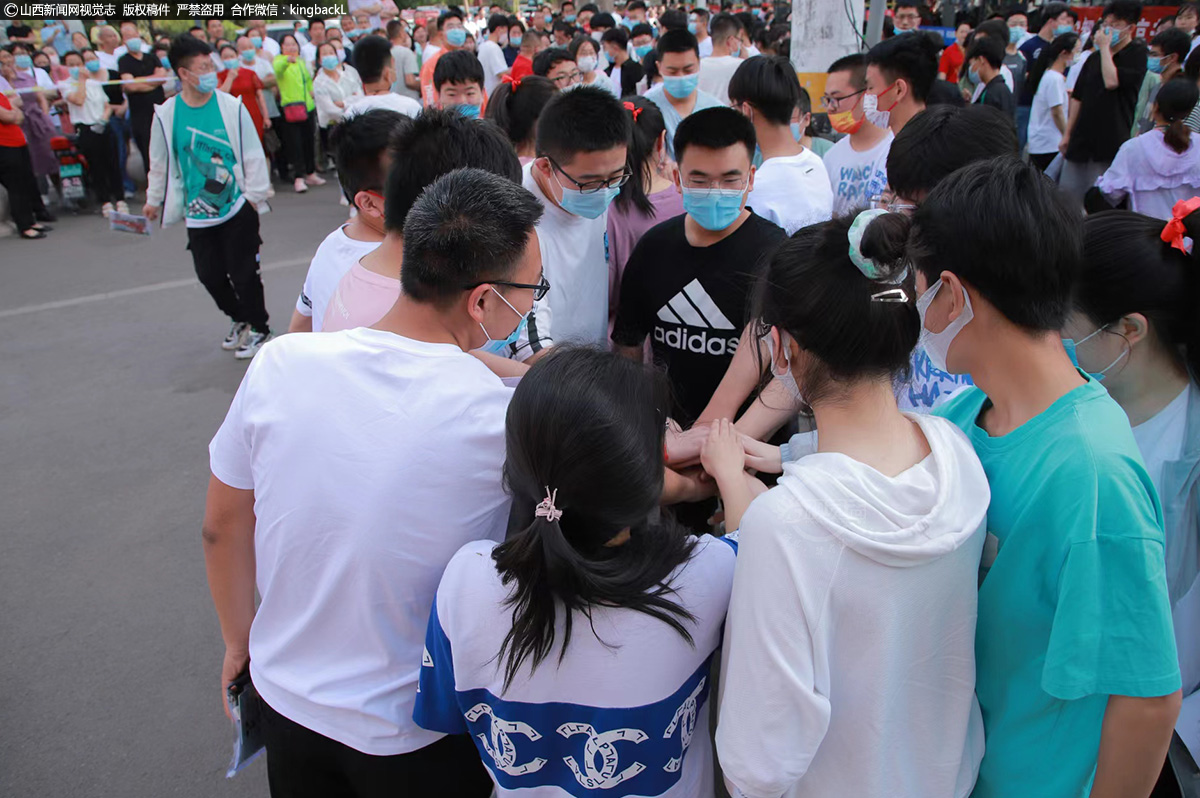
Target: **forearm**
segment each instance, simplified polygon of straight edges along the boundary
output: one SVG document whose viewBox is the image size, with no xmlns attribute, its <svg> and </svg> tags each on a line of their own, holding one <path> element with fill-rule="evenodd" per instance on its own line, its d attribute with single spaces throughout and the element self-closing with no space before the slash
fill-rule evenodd
<svg viewBox="0 0 1200 798">
<path fill-rule="evenodd" d="M 294 310 L 287 331 L 288 333 L 309 332 L 313 332 L 312 317 L 302 314 L 298 310 Z"/>
<path fill-rule="evenodd" d="M 523 377 L 530 368 L 527 364 L 489 353 L 478 350 L 474 350 L 469 353 L 480 361 L 499 377 L 504 378 Z"/>
<path fill-rule="evenodd" d="M 760 379 L 762 364 L 767 362 L 767 354 L 757 352 L 757 341 L 750 341 L 752 334 L 749 327 L 743 332 L 737 350 L 726 372 L 709 402 L 697 420 L 697 425 L 723 418 L 735 418 L 739 409 L 758 384 Z"/>
<path fill-rule="evenodd" d="M 1065 133 L 1067 128 L 1067 123 L 1061 106 L 1057 106 L 1051 109 L 1051 113 L 1054 124 L 1060 133 Z"/>
<path fill-rule="evenodd" d="M 733 474 L 715 476 L 724 511 L 725 532 L 732 532 L 740 527 L 742 517 L 754 497 L 754 493 L 751 489 L 749 476 L 743 470 Z"/>
<path fill-rule="evenodd" d="M 770 437 L 796 415 L 797 409 L 787 389 L 777 380 L 773 380 L 735 423 L 736 430 L 752 438 L 763 440 Z"/>
<path fill-rule="evenodd" d="M 405 74 L 404 81 L 406 87 L 413 90 L 419 90 L 420 86 L 419 78 L 419 74 L 413 73 L 411 74 Z"/>
<path fill-rule="evenodd" d="M 1102 77 L 1106 88 L 1110 90 L 1118 88 L 1119 84 L 1119 78 L 1111 50 L 1107 49 L 1101 49 L 1100 53 Z"/>
<path fill-rule="evenodd" d="M 1065 135 L 1070 135 L 1077 121 L 1081 104 L 1079 100 L 1072 98 L 1069 103 L 1069 107 Z"/>
<path fill-rule="evenodd" d="M 1143 798 L 1150 794 L 1161 771 L 1181 703 L 1181 692 L 1177 691 L 1171 695 L 1154 698 L 1139 698 L 1110 695 L 1104 717 L 1095 777 L 1090 798 Z"/>
<path fill-rule="evenodd" d="M 252 492 L 235 490 L 210 477 L 208 506 L 202 530 L 207 576 L 211 594 L 227 650 L 248 651 L 250 629 L 255 613 L 255 572 L 254 517 L 251 509 L 248 515 L 243 511 L 229 511 L 223 508 L 226 502 L 213 496 L 231 492 L 250 493 L 249 502 L 252 509 L 253 498 Z"/>
</svg>

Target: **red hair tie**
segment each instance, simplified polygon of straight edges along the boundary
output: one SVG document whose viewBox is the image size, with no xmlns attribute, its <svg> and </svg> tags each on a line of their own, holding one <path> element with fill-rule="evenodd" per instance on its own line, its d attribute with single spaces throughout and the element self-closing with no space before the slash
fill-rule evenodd
<svg viewBox="0 0 1200 798">
<path fill-rule="evenodd" d="M 626 101 L 623 104 L 625 108 L 631 112 L 632 118 L 635 123 L 637 122 L 639 116 L 643 109 L 636 107 L 634 103 Z"/>
<path fill-rule="evenodd" d="M 1200 208 L 1200 196 L 1186 200 L 1180 200 L 1173 206 L 1172 213 L 1173 218 L 1167 222 L 1161 233 L 1161 240 L 1187 255 L 1188 250 L 1184 240 L 1187 230 L 1182 220 Z"/>
<path fill-rule="evenodd" d="M 513 78 L 511 74 L 509 73 L 502 76 L 502 82 L 511 85 L 511 91 L 515 92 L 521 84 L 521 78 Z"/>
</svg>

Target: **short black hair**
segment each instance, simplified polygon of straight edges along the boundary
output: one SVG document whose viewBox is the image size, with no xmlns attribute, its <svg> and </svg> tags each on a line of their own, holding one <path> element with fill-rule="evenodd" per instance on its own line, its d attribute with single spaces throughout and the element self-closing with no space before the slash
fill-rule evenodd
<svg viewBox="0 0 1200 798">
<path fill-rule="evenodd" d="M 589 43 L 598 54 L 600 51 L 600 43 L 589 36 L 583 35 L 578 35 L 569 44 L 567 48 L 573 59 L 578 59 L 578 52 L 581 46 Z"/>
<path fill-rule="evenodd" d="M 742 62 L 729 80 L 728 93 L 730 100 L 739 104 L 748 103 L 766 119 L 778 125 L 788 125 L 798 102 L 801 89 L 795 70 L 788 59 L 778 56 L 755 56 Z"/>
<path fill-rule="evenodd" d="M 1101 20 L 1110 15 L 1131 25 L 1136 25 L 1141 19 L 1143 4 L 1138 0 L 1110 0 L 1104 7 L 1101 16 Z"/>
<path fill-rule="evenodd" d="M 984 58 L 992 68 L 997 69 L 1002 65 L 1006 49 L 1005 45 L 993 37 L 987 36 L 975 40 L 967 49 L 964 58 L 968 64 L 973 59 L 979 57 Z"/>
<path fill-rule="evenodd" d="M 510 279 L 528 245 L 530 235 L 544 212 L 541 203 L 519 183 L 481 169 L 460 168 L 440 176 L 421 192 L 405 219 L 401 284 L 404 294 L 419 302 L 444 306 L 460 296 L 467 286 L 485 281 Z"/>
<path fill-rule="evenodd" d="M 1070 11 L 1070 7 L 1067 3 L 1061 2 L 1050 2 L 1041 8 L 1039 14 L 1039 29 L 1065 12 Z"/>
<path fill-rule="evenodd" d="M 354 65 L 363 83 L 374 83 L 381 79 L 384 71 L 392 61 L 391 48 L 391 43 L 383 37 L 373 34 L 360 38 L 353 48 L 353 59 Z"/>
<path fill-rule="evenodd" d="M 568 92 L 561 93 L 546 104 L 538 121 L 536 151 L 538 156 L 549 156 L 561 166 L 568 166 L 578 153 L 604 151 L 619 147 L 628 147 L 632 131 L 632 120 L 619 100 L 606 90 L 592 86 L 583 86 Z"/>
<path fill-rule="evenodd" d="M 1178 56 L 1177 63 L 1181 68 L 1184 64 L 1191 49 L 1191 37 L 1181 29 L 1172 27 L 1158 33 L 1151 39 L 1150 44 L 1158 47 L 1164 56 L 1174 54 Z"/>
<path fill-rule="evenodd" d="M 601 37 L 601 44 L 613 43 L 621 49 L 627 48 L 629 41 L 629 36 L 626 29 L 614 27 L 605 31 Z"/>
<path fill-rule="evenodd" d="M 462 84 L 477 83 L 482 90 L 484 83 L 484 74 L 482 65 L 474 53 L 466 50 L 458 50 L 444 53 L 438 59 L 434 68 L 433 80 L 435 91 L 440 91 L 442 86 L 447 83 Z M 357 64 L 357 46 L 355 52 Z"/>
<path fill-rule="evenodd" d="M 599 12 L 599 8 L 597 4 L 593 2 L 589 2 L 578 8 L 578 13 L 593 12 L 591 13 L 595 14 Z"/>
<path fill-rule="evenodd" d="M 193 36 L 189 32 L 177 36 L 173 39 L 168 56 L 172 68 L 176 73 L 181 68 L 189 68 L 192 59 L 199 56 L 210 57 L 213 51 L 212 47 L 206 42 Z"/>
<path fill-rule="evenodd" d="M 941 181 L 914 213 L 908 255 L 931 285 L 942 271 L 951 271 L 977 291 L 1010 322 L 1034 333 L 1061 330 L 1071 308 L 1072 291 L 1082 268 L 1082 217 L 1052 181 L 1014 154 L 968 165 Z"/>
<path fill-rule="evenodd" d="M 683 9 L 668 9 L 661 14 L 658 21 L 660 26 L 664 31 L 679 30 L 679 29 L 686 30 L 688 23 L 688 15 Z"/>
<path fill-rule="evenodd" d="M 757 142 L 754 127 L 747 117 L 729 107 L 719 106 L 694 112 L 679 123 L 673 141 L 673 147 L 677 163 L 682 164 L 685 152 L 691 145 L 711 149 L 723 149 L 740 143 L 746 147 L 749 158 L 753 160 Z"/>
<path fill-rule="evenodd" d="M 469 167 L 485 170 L 517 183 L 521 183 L 521 166 L 513 148 L 502 131 L 493 124 L 467 119 L 455 110 L 426 109 L 416 119 L 393 136 L 390 147 L 392 164 L 388 174 L 385 195 L 385 228 L 390 232 L 403 233 L 406 216 L 421 192 L 437 178 L 455 169 Z"/>
<path fill-rule="evenodd" d="M 558 64 L 562 62 L 574 62 L 574 58 L 568 49 L 560 47 L 550 47 L 535 55 L 532 64 L 533 75 L 545 76 Z"/>
<path fill-rule="evenodd" d="M 333 151 L 339 183 L 345 196 L 352 201 L 356 194 L 362 191 L 375 191 L 383 195 L 386 176 L 383 164 L 392 136 L 412 125 L 412 120 L 403 114 L 385 109 L 373 109 L 363 113 L 355 115 L 333 127 L 329 136 L 330 147 Z"/>
<path fill-rule="evenodd" d="M 187 33 L 190 34 L 195 31 L 199 31 L 203 33 L 207 33 L 204 27 L 198 25 L 194 25 L 188 29 Z"/>
<path fill-rule="evenodd" d="M 915 200 L 930 192 L 947 176 L 969 164 L 1018 153 L 1018 139 L 1011 119 L 998 109 L 980 103 L 962 107 L 943 105 L 932 106 L 915 115 L 894 138 L 887 162 L 889 183 L 898 196 Z"/>
<path fill-rule="evenodd" d="M 642 0 L 633 0 L 626 5 L 626 11 L 641 10 L 647 10 L 647 4 Z"/>
<path fill-rule="evenodd" d="M 499 30 L 506 30 L 510 27 L 509 20 L 509 16 L 504 14 L 493 14 L 488 18 L 487 29 L 489 34 Z"/>
<path fill-rule="evenodd" d="M 710 34 L 713 39 L 718 42 L 724 41 L 731 36 L 738 36 L 743 29 L 743 25 L 739 19 L 731 14 L 725 13 L 720 13 L 713 17 L 710 27 Z"/>
<path fill-rule="evenodd" d="M 554 22 L 552 26 L 552 32 L 557 33 L 561 32 L 566 34 L 569 36 L 573 36 L 576 29 L 574 25 L 559 19 Z"/>
<path fill-rule="evenodd" d="M 699 45 L 695 36 L 684 27 L 667 31 L 660 36 L 656 48 L 660 60 L 666 53 L 683 53 L 691 51 L 699 58 Z"/>
<path fill-rule="evenodd" d="M 708 8 L 703 6 L 697 6 L 688 10 L 688 14 L 694 14 L 707 22 L 710 18 L 711 14 Z"/>
<path fill-rule="evenodd" d="M 460 11 L 455 8 L 452 8 L 438 16 L 436 22 L 437 30 L 441 32 L 447 20 L 451 18 L 457 18 L 460 22 L 464 22 L 464 17 L 461 11 Z"/>
<path fill-rule="evenodd" d="M 905 8 L 909 7 L 917 9 L 921 11 L 924 7 L 920 0 L 895 0 L 894 8 Z"/>
<path fill-rule="evenodd" d="M 1006 46 L 1009 42 L 1010 33 L 1006 22 L 1002 19 L 989 19 L 978 26 L 972 41 L 978 40 L 981 36 L 985 38 L 994 38 Z"/>
<path fill-rule="evenodd" d="M 903 35 L 884 40 L 870 49 L 867 54 L 867 64 L 876 66 L 891 83 L 902 78 L 909 84 L 913 97 L 920 102 L 925 100 L 936 78 L 938 67 L 938 48 L 929 37 L 920 35 Z"/>
<path fill-rule="evenodd" d="M 865 54 L 857 53 L 845 56 L 834 61 L 827 70 L 829 74 L 840 72 L 850 72 L 850 83 L 857 89 L 865 89 L 865 74 L 867 61 Z"/>
<path fill-rule="evenodd" d="M 612 29 L 616 28 L 615 18 L 608 12 L 595 13 L 589 22 L 590 29 L 594 31 L 600 28 L 608 29 Z"/>
<path fill-rule="evenodd" d="M 307 20 L 307 25 L 310 30 L 313 25 L 320 24 L 324 30 L 326 26 L 324 18 L 314 17 Z"/>
<path fill-rule="evenodd" d="M 653 28 L 647 23 L 637 23 L 630 31 L 630 40 L 640 35 L 649 36 L 653 38 L 654 34 Z"/>
</svg>

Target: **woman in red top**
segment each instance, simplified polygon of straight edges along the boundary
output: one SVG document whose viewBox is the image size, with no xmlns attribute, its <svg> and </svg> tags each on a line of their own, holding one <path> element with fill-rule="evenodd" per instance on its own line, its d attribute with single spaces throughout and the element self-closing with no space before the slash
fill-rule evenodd
<svg viewBox="0 0 1200 798">
<path fill-rule="evenodd" d="M 509 40 L 511 45 L 519 47 L 519 52 L 511 66 L 510 73 L 513 79 L 519 79 L 533 74 L 532 59 L 537 50 L 538 38 L 536 32 L 526 31 L 519 23 L 510 27 Z"/>
<path fill-rule="evenodd" d="M 263 94 L 263 84 L 254 70 L 255 49 L 249 39 L 243 36 L 238 38 L 238 45 L 243 48 L 240 55 L 238 49 L 231 45 L 221 47 L 220 56 L 226 68 L 217 74 L 221 90 L 240 98 L 251 116 L 261 143 L 264 127 L 270 127 L 270 122 Z"/>
<path fill-rule="evenodd" d="M 966 23 L 960 23 L 956 29 L 956 42 L 944 49 L 939 65 L 939 71 L 938 78 L 953 83 L 957 83 L 959 78 L 959 71 L 963 66 L 965 58 L 965 42 L 971 32 L 971 26 Z"/>
<path fill-rule="evenodd" d="M 23 117 L 20 97 L 12 99 L 0 92 L 0 185 L 7 190 L 11 214 L 22 237 L 29 239 L 45 238 L 49 227 L 36 222 L 34 212 L 39 189 L 33 171 L 26 138 L 21 128 Z"/>
</svg>

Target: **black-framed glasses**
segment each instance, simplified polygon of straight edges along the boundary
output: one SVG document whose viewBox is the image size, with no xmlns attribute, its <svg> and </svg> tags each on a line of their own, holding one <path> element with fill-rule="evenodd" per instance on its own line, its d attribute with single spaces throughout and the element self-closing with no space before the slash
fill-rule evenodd
<svg viewBox="0 0 1200 798">
<path fill-rule="evenodd" d="M 547 156 L 548 160 L 555 169 L 566 178 L 583 194 L 595 193 L 608 188 L 620 187 L 631 178 L 633 172 L 626 168 L 620 175 L 602 180 L 590 181 L 586 183 L 581 183 L 568 174 L 553 158 Z"/>
<path fill-rule="evenodd" d="M 831 109 L 839 107 L 841 102 L 847 99 L 861 95 L 866 91 L 865 86 L 862 90 L 841 96 L 837 96 L 828 94 L 823 95 L 821 99 L 823 106 L 827 109 Z"/>
<path fill-rule="evenodd" d="M 538 302 L 545 297 L 551 286 L 543 274 L 538 284 L 526 284 L 507 281 L 493 280 L 486 280 L 464 286 L 464 290 L 471 290 L 482 285 L 501 286 L 513 288 L 533 290 L 533 299 Z"/>
</svg>

